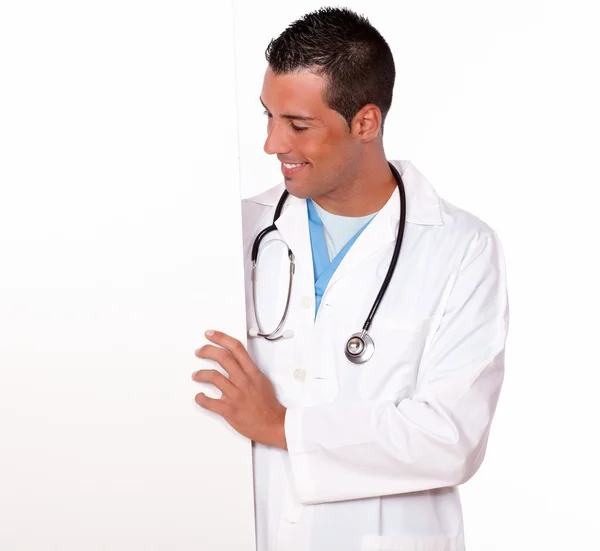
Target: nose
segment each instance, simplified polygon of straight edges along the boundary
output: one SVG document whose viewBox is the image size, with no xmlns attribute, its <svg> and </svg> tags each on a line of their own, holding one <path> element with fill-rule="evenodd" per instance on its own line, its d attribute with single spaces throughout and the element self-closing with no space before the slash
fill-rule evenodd
<svg viewBox="0 0 600 551">
<path fill-rule="evenodd" d="M 268 126 L 267 133 L 267 137 L 264 144 L 264 152 L 270 155 L 277 154 L 288 154 L 291 150 L 291 144 L 288 138 L 287 138 L 285 130 L 282 128 L 273 121 Z"/>
</svg>

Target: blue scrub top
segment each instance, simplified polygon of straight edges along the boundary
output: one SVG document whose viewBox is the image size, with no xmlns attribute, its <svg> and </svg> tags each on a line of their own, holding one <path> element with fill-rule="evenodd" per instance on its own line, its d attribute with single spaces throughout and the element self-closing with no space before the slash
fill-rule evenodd
<svg viewBox="0 0 600 551">
<path fill-rule="evenodd" d="M 330 260 L 326 245 L 323 224 L 313 204 L 312 200 L 307 199 L 307 205 L 310 237 L 312 253 L 315 291 L 315 319 L 324 293 L 330 279 L 350 248 L 359 236 L 369 224 L 370 220 L 361 228 L 357 231 L 354 235 L 339 252 L 335 258 Z"/>
</svg>

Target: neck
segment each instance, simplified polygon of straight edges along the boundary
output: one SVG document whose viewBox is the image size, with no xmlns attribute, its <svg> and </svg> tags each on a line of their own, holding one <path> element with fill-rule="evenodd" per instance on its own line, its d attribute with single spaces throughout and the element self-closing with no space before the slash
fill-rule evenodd
<svg viewBox="0 0 600 551">
<path fill-rule="evenodd" d="M 333 214 L 352 217 L 359 217 L 368 215 L 378 212 L 387 202 L 397 186 L 396 182 L 386 159 L 382 148 L 380 154 L 374 155 L 359 166 L 345 184 L 326 194 L 312 199 L 323 209 Z"/>
</svg>

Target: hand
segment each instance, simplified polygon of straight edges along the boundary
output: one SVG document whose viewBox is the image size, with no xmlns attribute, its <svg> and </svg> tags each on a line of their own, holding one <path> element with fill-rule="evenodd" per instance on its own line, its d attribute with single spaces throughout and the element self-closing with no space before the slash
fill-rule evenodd
<svg viewBox="0 0 600 551">
<path fill-rule="evenodd" d="M 200 392 L 195 397 L 196 403 L 203 408 L 222 416 L 228 424 L 245 437 L 263 444 L 287 449 L 284 427 L 286 408 L 280 404 L 276 397 L 272 384 L 251 359 L 241 342 L 221 332 L 208 330 L 205 334 L 207 339 L 218 346 L 206 345 L 196 351 L 195 355 L 200 358 L 216 361 L 228 374 L 228 378 L 216 370 L 208 369 L 195 372 L 192 376 L 193 381 L 211 383 L 223 393 L 220 399 L 213 399 Z"/>
</svg>

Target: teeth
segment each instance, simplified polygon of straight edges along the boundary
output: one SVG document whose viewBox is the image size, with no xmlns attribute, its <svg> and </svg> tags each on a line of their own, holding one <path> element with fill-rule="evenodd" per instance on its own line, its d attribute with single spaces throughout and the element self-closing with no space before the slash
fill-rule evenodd
<svg viewBox="0 0 600 551">
<path fill-rule="evenodd" d="M 305 163 L 293 164 L 287 163 L 283 163 L 284 166 L 289 169 L 295 168 L 303 165 Z"/>
</svg>

